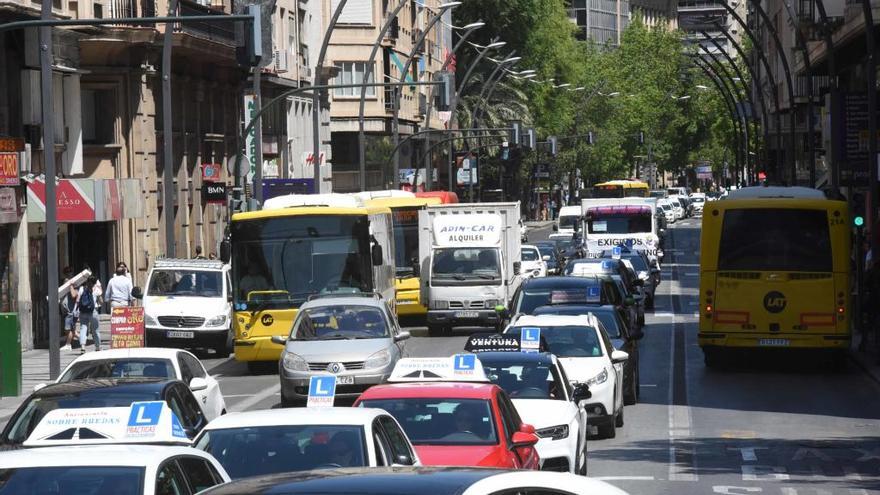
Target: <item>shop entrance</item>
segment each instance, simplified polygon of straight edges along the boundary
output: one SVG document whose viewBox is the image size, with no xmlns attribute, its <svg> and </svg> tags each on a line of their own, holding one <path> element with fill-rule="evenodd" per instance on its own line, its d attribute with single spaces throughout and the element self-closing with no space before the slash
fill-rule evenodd
<svg viewBox="0 0 880 495">
<path fill-rule="evenodd" d="M 112 222 L 96 222 L 92 223 L 68 223 L 68 264 L 76 274 L 86 266 L 90 267 L 92 272 L 101 282 L 103 287 L 110 278 L 110 253 L 113 252 L 112 245 Z"/>
</svg>

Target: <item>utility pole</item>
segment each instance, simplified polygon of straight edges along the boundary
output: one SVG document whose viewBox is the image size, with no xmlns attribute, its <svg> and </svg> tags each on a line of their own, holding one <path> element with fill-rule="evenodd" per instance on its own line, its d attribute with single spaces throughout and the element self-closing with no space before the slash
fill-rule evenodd
<svg viewBox="0 0 880 495">
<path fill-rule="evenodd" d="M 49 380 L 55 380 L 60 372 L 60 344 L 59 346 L 60 315 L 57 309 L 57 289 L 59 285 L 56 184 L 55 186 L 56 171 L 53 116 L 53 75 L 51 66 L 53 57 L 53 44 L 52 27 L 42 25 L 39 29 L 40 47 L 41 94 L 41 111 L 44 171 L 45 178 L 46 240 L 47 297 L 49 365 Z M 52 18 L 52 0 L 42 0 L 41 9 L 41 19 L 48 20 Z"/>
<path fill-rule="evenodd" d="M 166 23 L 164 29 L 162 56 L 162 85 L 163 131 L 163 212 L 165 223 L 165 234 L 166 240 L 165 257 L 175 257 L 176 252 L 174 239 L 175 235 L 174 229 L 175 225 L 174 205 L 173 146 L 171 69 L 173 32 L 173 23 Z M 168 15 L 173 16 L 177 9 L 177 0 L 169 0 Z"/>
</svg>

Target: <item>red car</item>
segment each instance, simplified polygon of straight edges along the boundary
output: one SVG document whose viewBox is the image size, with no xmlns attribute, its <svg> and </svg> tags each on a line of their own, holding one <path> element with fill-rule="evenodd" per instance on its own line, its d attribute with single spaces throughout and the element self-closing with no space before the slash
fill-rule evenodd
<svg viewBox="0 0 880 495">
<path fill-rule="evenodd" d="M 437 382 L 379 384 L 364 392 L 354 404 L 359 406 L 384 409 L 396 418 L 415 447 L 423 465 L 481 466 L 539 470 L 539 459 L 535 446 L 538 440 L 533 426 L 523 423 L 511 401 L 503 390 L 495 384 L 486 383 Z"/>
</svg>

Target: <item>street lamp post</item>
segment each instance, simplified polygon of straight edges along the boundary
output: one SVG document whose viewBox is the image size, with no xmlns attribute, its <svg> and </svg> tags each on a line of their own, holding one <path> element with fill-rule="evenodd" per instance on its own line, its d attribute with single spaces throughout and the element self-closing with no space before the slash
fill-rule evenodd
<svg viewBox="0 0 880 495">
<path fill-rule="evenodd" d="M 482 27 L 486 24 L 482 21 L 478 21 L 459 28 L 463 32 L 451 51 L 446 57 L 440 69 L 441 72 L 446 70 L 460 47 L 464 44 L 470 35 L 477 29 Z M 430 146 L 430 142 L 426 139 L 423 144 L 424 150 L 424 155 L 427 161 L 425 161 L 426 179 L 426 190 L 432 190 L 433 182 L 432 174 L 433 165 L 432 160 L 427 158 Z M 426 109 L 425 122 L 425 129 L 430 128 L 430 124 L 433 106 L 433 87 L 429 87 L 428 94 L 428 104 Z M 415 175 L 418 176 L 418 170 Z"/>
<path fill-rule="evenodd" d="M 485 81 L 481 90 L 478 100 L 471 117 L 472 126 L 479 126 L 478 119 L 483 114 L 482 110 L 488 106 L 488 102 L 497 84 L 505 74 L 505 65 L 514 64 L 522 58 L 515 55 L 516 51 L 511 51 L 505 59 L 501 60 L 492 60 L 497 64 L 496 67 Z"/>
<path fill-rule="evenodd" d="M 740 162 L 739 157 L 742 150 L 742 144 L 740 140 L 739 119 L 734 97 L 732 91 L 727 85 L 724 79 L 720 75 L 716 73 L 714 67 L 708 62 L 701 58 L 696 57 L 693 62 L 701 69 L 717 88 L 719 92 L 724 100 L 730 114 L 734 129 L 734 140 L 736 141 L 737 153 L 737 162 Z M 748 153 L 748 148 L 746 147 L 746 156 Z"/>
<path fill-rule="evenodd" d="M 455 124 L 455 117 L 460 94 L 465 88 L 468 81 L 475 68 L 490 49 L 503 47 L 506 43 L 495 38 L 492 42 L 485 46 L 470 44 L 480 49 L 477 56 L 467 69 L 464 75 L 457 91 L 453 93 L 452 102 L 450 108 L 450 116 L 448 125 L 448 129 L 451 133 Z M 455 159 L 454 155 L 455 149 L 454 143 L 450 141 L 448 161 L 448 170 L 449 190 L 452 191 L 454 184 L 453 167 Z"/>
<path fill-rule="evenodd" d="M 321 143 L 320 130 L 320 119 L 321 91 L 315 91 L 312 96 L 313 138 L 313 172 L 315 193 L 321 193 L 321 160 L 320 147 Z M 331 35 L 348 0 L 338 0 L 339 2 L 330 20 L 321 45 L 314 75 L 314 82 L 316 86 L 324 85 L 323 75 L 323 65 Z M 259 142 L 257 146 L 263 146 Z M 262 163 L 257 165 L 261 167 Z"/>
<path fill-rule="evenodd" d="M 461 5 L 461 1 L 445 2 L 439 6 L 437 13 L 431 18 L 418 38 L 414 43 L 409 53 L 403 68 L 401 70 L 401 82 L 404 82 L 417 50 L 421 48 L 428 34 L 446 11 L 459 5 Z M 399 113 L 402 87 L 397 87 L 393 92 L 393 112 L 392 121 L 393 143 L 396 150 L 393 155 L 394 161 L 394 167 L 392 179 L 393 189 L 399 189 L 399 179 L 400 157 L 397 148 L 400 139 L 399 130 Z"/>
<path fill-rule="evenodd" d="M 360 93 L 358 121 L 359 125 L 358 136 L 359 164 L 359 187 L 361 191 L 366 191 L 365 140 L 365 104 L 366 92 L 367 86 L 362 86 Z M 399 0 L 398 4 L 392 12 L 388 14 L 387 18 L 380 31 L 372 47 L 368 61 L 364 71 L 363 82 L 367 82 L 371 80 L 374 72 L 375 60 L 377 53 L 382 41 L 402 8 L 409 3 L 405 0 Z"/>
</svg>

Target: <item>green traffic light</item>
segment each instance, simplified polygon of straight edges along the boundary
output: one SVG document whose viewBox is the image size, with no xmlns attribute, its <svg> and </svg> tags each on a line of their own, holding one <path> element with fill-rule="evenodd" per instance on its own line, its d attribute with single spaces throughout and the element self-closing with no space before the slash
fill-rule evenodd
<svg viewBox="0 0 880 495">
<path fill-rule="evenodd" d="M 855 216 L 853 220 L 854 225 L 857 227 L 862 227 L 864 224 L 864 217 L 860 216 Z"/>
</svg>

